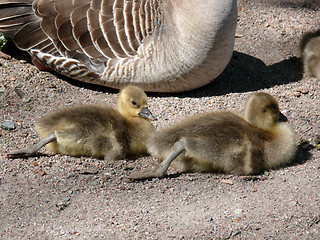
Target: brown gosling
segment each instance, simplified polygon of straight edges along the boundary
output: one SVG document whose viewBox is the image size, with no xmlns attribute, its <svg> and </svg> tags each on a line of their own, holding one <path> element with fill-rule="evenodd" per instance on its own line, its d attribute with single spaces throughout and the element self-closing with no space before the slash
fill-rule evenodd
<svg viewBox="0 0 320 240">
<path fill-rule="evenodd" d="M 302 55 L 304 72 L 309 76 L 313 77 L 320 78 L 320 30 L 319 30 L 315 32 L 309 32 L 304 35 L 301 41 L 300 46 Z"/>
<path fill-rule="evenodd" d="M 171 164 L 176 168 L 186 172 L 221 172 L 229 174 L 242 175 L 254 175 L 270 169 L 279 167 L 290 162 L 294 157 L 296 150 L 296 142 L 294 133 L 283 121 L 287 121 L 287 118 L 280 112 L 277 100 L 269 94 L 260 92 L 251 95 L 245 105 L 244 118 L 230 112 L 219 111 L 197 115 L 185 119 L 167 128 L 155 132 L 147 141 L 147 148 L 150 153 L 162 161 L 161 165 L 155 169 L 139 170 L 134 170 L 128 178 L 135 179 L 160 178 L 165 176 L 166 171 Z"/>
<path fill-rule="evenodd" d="M 121 90 L 119 96 L 117 103 L 118 110 L 106 105 L 84 105 L 69 107 L 43 117 L 36 125 L 36 130 L 42 139 L 40 142 L 28 149 L 15 151 L 7 154 L 6 158 L 26 157 L 34 155 L 39 149 L 46 145 L 47 148 L 55 153 L 73 156 L 87 156 L 97 158 L 103 158 L 109 161 L 120 159 L 129 156 L 134 156 L 147 153 L 146 148 L 146 141 L 150 134 L 154 131 L 154 127 L 150 121 L 155 119 L 147 107 L 147 96 L 143 90 L 135 86 L 129 85 Z"/>
</svg>

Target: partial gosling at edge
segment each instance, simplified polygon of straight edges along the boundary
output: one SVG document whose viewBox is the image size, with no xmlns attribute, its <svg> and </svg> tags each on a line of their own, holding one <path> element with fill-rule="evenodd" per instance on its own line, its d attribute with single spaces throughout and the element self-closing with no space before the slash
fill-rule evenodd
<svg viewBox="0 0 320 240">
<path fill-rule="evenodd" d="M 42 139 L 40 142 L 28 149 L 15 151 L 7 154 L 6 158 L 25 157 L 32 156 L 41 148 L 46 145 L 47 148 L 53 152 L 73 156 L 87 156 L 97 158 L 103 158 L 110 161 L 134 155 L 146 154 L 146 141 L 150 134 L 154 131 L 154 127 L 149 120 L 155 119 L 147 107 L 147 96 L 143 90 L 138 87 L 131 85 L 121 89 L 117 103 L 118 110 L 106 105 L 83 105 L 66 108 L 43 117 L 36 125 L 36 130 Z"/>
<path fill-rule="evenodd" d="M 295 155 L 296 149 L 296 141 L 294 132 L 283 121 L 287 120 L 285 116 L 280 113 L 277 100 L 269 94 L 260 92 L 251 95 L 245 105 L 244 118 L 231 112 L 217 111 L 193 116 L 185 119 L 167 128 L 155 132 L 147 141 L 147 147 L 152 156 L 159 158 L 162 162 L 158 168 L 150 170 L 134 170 L 129 177 L 132 179 L 144 179 L 157 177 L 159 178 L 163 177 L 170 164 L 174 167 L 185 172 L 221 172 L 229 174 L 242 175 L 251 175 L 258 174 L 266 170 L 280 167 L 290 162 Z"/>
<path fill-rule="evenodd" d="M 305 73 L 309 76 L 313 77 L 320 78 L 320 30 L 318 30 L 318 31 L 305 33 L 302 38 L 300 44 L 301 53 L 303 62 L 303 69 Z"/>
</svg>

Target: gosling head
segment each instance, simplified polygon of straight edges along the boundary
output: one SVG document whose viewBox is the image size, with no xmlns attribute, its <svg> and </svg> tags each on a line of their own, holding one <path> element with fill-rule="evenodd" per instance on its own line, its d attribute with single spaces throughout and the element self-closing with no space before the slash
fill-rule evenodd
<svg viewBox="0 0 320 240">
<path fill-rule="evenodd" d="M 279 110 L 278 101 L 272 96 L 266 93 L 259 92 L 251 95 L 248 99 L 245 106 L 244 114 L 244 118 L 252 125 L 259 128 L 266 130 L 271 130 L 277 122 L 281 121 L 285 122 L 287 119 Z"/>
<path fill-rule="evenodd" d="M 147 96 L 143 90 L 136 86 L 130 85 L 129 85 L 120 90 L 120 92 L 117 104 L 118 108 L 118 110 L 123 117 L 128 118 L 143 118 L 151 120 L 155 120 L 154 116 L 152 114 L 147 107 Z"/>
</svg>

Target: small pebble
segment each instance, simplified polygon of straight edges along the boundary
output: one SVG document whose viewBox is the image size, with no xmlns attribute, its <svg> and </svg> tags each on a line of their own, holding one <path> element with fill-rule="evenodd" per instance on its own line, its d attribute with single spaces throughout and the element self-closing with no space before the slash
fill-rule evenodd
<svg viewBox="0 0 320 240">
<path fill-rule="evenodd" d="M 128 166 L 127 166 L 123 168 L 123 170 L 128 171 L 130 171 L 134 169 L 134 167 Z"/>
<path fill-rule="evenodd" d="M 301 96 L 301 93 L 297 91 L 293 91 L 292 93 L 291 91 L 291 94 L 297 97 Z"/>
<path fill-rule="evenodd" d="M 15 89 L 14 89 L 17 95 L 21 98 L 22 102 L 26 103 L 31 101 L 31 97 L 29 97 L 24 93 L 20 87 L 15 87 Z"/>
<path fill-rule="evenodd" d="M 62 202 L 58 202 L 56 205 L 57 209 L 60 211 L 64 210 L 67 206 L 69 206 L 70 203 L 65 201 L 60 201 Z"/>
<path fill-rule="evenodd" d="M 68 178 L 72 178 L 76 176 L 77 175 L 73 173 L 71 174 L 70 174 L 66 177 Z"/>
<path fill-rule="evenodd" d="M 302 89 L 297 89 L 297 91 L 303 94 L 306 94 L 310 91 L 306 88 L 300 88 Z"/>
<path fill-rule="evenodd" d="M 236 209 L 234 212 L 235 215 L 238 216 L 242 215 L 243 211 L 242 209 Z"/>
<path fill-rule="evenodd" d="M 83 169 L 78 172 L 81 174 L 87 175 L 92 174 L 97 174 L 98 172 L 98 170 L 96 169 Z"/>
<path fill-rule="evenodd" d="M 6 130 L 12 130 L 16 129 L 16 127 L 13 121 L 9 120 L 7 120 L 1 123 L 1 128 L 5 129 Z"/>
<path fill-rule="evenodd" d="M 70 198 L 68 197 L 64 197 L 61 199 L 65 202 L 71 201 L 70 200 Z"/>
<path fill-rule="evenodd" d="M 260 180 L 260 178 L 256 176 L 245 176 L 244 175 L 243 180 L 248 181 L 255 181 Z"/>
<path fill-rule="evenodd" d="M 268 180 L 268 176 L 266 175 L 262 175 L 260 178 L 260 180 L 264 181 L 267 180 Z"/>
<path fill-rule="evenodd" d="M 39 170 L 38 174 L 41 176 L 47 175 L 46 174 L 46 172 L 42 170 Z"/>
<path fill-rule="evenodd" d="M 314 221 L 312 222 L 316 224 L 320 223 L 320 215 L 313 217 L 312 221 Z"/>
<path fill-rule="evenodd" d="M 234 184 L 232 180 L 226 179 L 221 179 L 220 182 L 221 183 L 225 184 L 232 185 Z"/>
<path fill-rule="evenodd" d="M 232 237 L 234 237 L 242 233 L 240 232 L 242 231 L 237 230 L 239 231 L 235 231 L 232 233 Z"/>
<path fill-rule="evenodd" d="M 292 94 L 293 95 L 297 97 L 301 96 L 303 94 L 308 94 L 309 92 L 310 91 L 306 88 L 300 88 L 302 89 L 297 89 L 291 92 Z"/>
<path fill-rule="evenodd" d="M 99 184 L 100 183 L 100 179 L 98 179 L 90 183 L 91 186 L 95 186 Z"/>
</svg>

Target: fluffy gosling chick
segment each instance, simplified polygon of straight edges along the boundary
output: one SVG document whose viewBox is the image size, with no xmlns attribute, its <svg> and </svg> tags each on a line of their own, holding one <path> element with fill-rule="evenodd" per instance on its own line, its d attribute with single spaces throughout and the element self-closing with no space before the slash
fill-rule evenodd
<svg viewBox="0 0 320 240">
<path fill-rule="evenodd" d="M 320 30 L 317 30 L 319 31 L 306 33 L 303 37 L 301 41 L 300 46 L 302 54 L 304 72 L 308 75 L 312 77 L 320 78 Z"/>
<path fill-rule="evenodd" d="M 15 151 L 6 155 L 7 158 L 22 157 L 26 157 L 34 155 L 40 148 L 46 145 L 47 148 L 55 153 L 59 153 L 72 156 L 87 156 L 97 158 L 103 158 L 109 161 L 123 158 L 127 156 L 144 154 L 147 153 L 146 148 L 146 141 L 150 134 L 154 131 L 154 127 L 149 120 L 155 120 L 152 114 L 147 107 L 147 97 L 144 91 L 137 87 L 130 85 L 121 90 L 117 103 L 118 111 L 107 105 L 85 105 L 70 107 L 66 108 L 43 117 L 36 125 L 36 130 L 42 139 L 40 142 L 28 149 Z"/>
<path fill-rule="evenodd" d="M 286 117 L 279 112 L 279 108 L 277 100 L 269 94 L 263 93 L 256 93 L 250 96 L 245 106 L 244 118 L 233 113 L 220 111 L 196 115 L 185 119 L 167 128 L 157 131 L 148 139 L 147 144 L 148 151 L 154 156 L 158 158 L 162 161 L 161 165 L 156 169 L 140 171 L 138 170 L 133 171 L 130 176 L 131 179 L 143 179 L 156 177 L 160 178 L 165 176 L 165 173 L 171 163 L 174 167 L 183 171 L 194 172 L 222 172 L 230 174 L 243 175 L 248 175 L 257 174 L 265 170 L 279 167 L 289 162 L 294 157 L 296 150 L 296 145 L 295 134 L 285 123 L 279 121 L 287 121 Z"/>
</svg>

